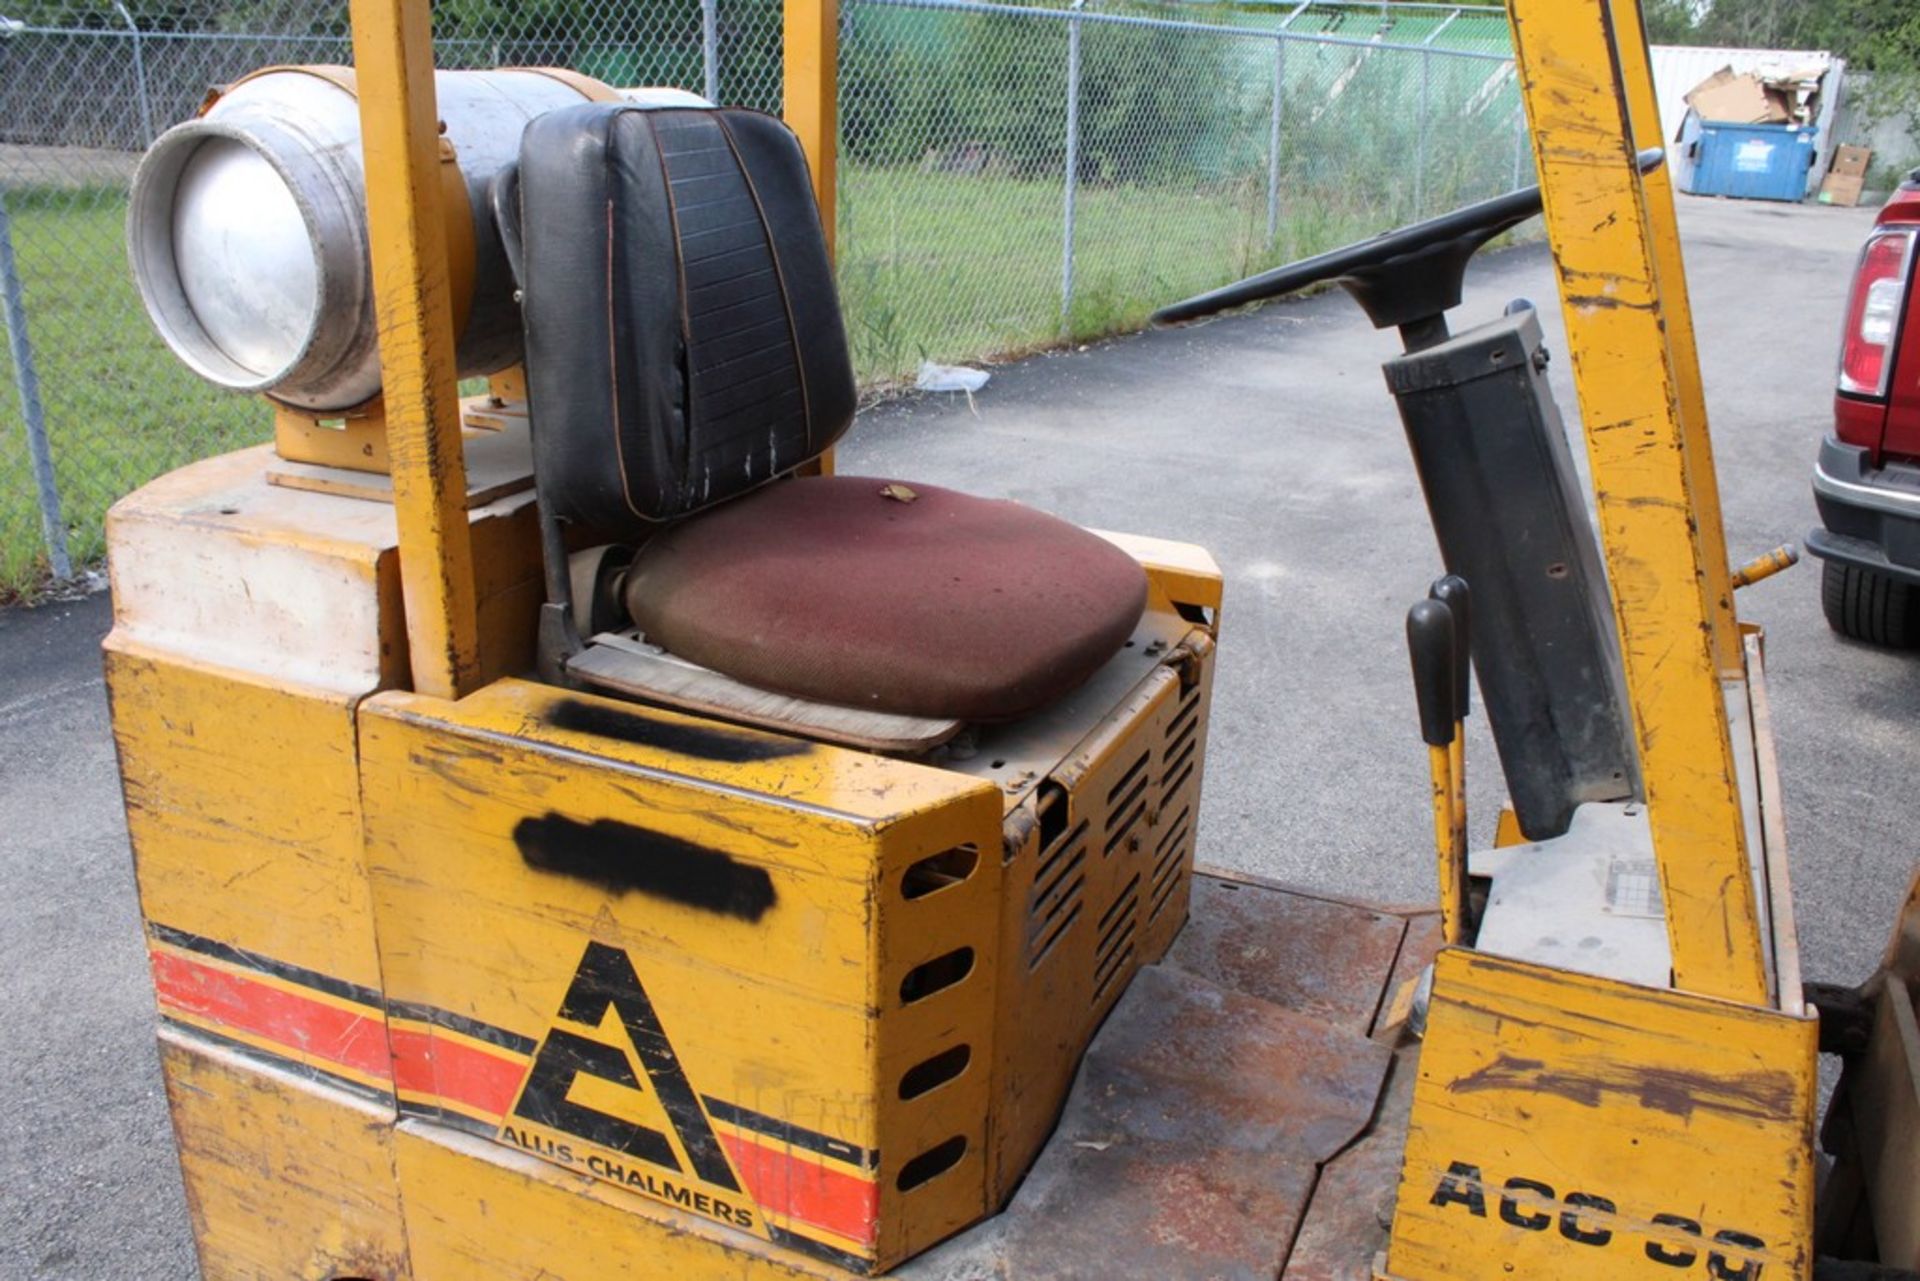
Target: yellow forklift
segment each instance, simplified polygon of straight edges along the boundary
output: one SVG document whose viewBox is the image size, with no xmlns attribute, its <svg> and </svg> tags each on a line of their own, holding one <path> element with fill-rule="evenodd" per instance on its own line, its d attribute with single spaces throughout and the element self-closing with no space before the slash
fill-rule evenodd
<svg viewBox="0 0 1920 1281">
<path fill-rule="evenodd" d="M 1439 892 L 1430 908 L 1393 910 L 1195 866 L 1222 576 L 1203 549 L 1069 524 L 904 478 L 835 475 L 831 447 L 853 419 L 853 383 L 830 273 L 837 12 L 829 0 L 788 0 L 786 121 L 549 69 L 437 74 L 422 0 L 353 0 L 354 67 L 275 68 L 229 87 L 154 147 L 137 177 L 128 236 L 152 319 L 194 369 L 271 401 L 274 443 L 188 466 L 123 499 L 108 519 L 115 617 L 106 662 L 175 1132 L 204 1275 L 346 1281 L 727 1277 L 1868 1278 L 1920 1267 L 1914 1005 L 1920 886 L 1870 984 L 1807 998 L 1800 976 L 1759 632 L 1735 619 L 1733 589 L 1780 562 L 1729 571 L 1667 174 L 1637 0 L 1511 0 L 1516 54 L 1542 185 L 1169 308 L 1169 322 L 1336 279 L 1408 348 L 1387 366 L 1449 571 L 1408 616 L 1421 726 L 1431 757 Z M 1531 308 L 1454 335 L 1445 321 L 1473 251 L 1545 205 L 1593 474 L 1597 537 L 1545 381 Z M 1509 788 L 1496 849 L 1468 852 L 1462 784 L 1469 655 Z M 1846 1061 L 1821 1157 L 1815 1135 L 1822 1047 Z"/>
</svg>

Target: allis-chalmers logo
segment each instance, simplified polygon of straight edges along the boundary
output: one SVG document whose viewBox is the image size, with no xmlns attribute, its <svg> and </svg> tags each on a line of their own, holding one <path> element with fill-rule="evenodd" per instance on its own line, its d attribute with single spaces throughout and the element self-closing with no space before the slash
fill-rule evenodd
<svg viewBox="0 0 1920 1281">
<path fill-rule="evenodd" d="M 757 1230 L 756 1217 L 625 951 L 590 941 L 500 1135 L 500 1139 L 547 1159 L 737 1227 Z"/>
</svg>

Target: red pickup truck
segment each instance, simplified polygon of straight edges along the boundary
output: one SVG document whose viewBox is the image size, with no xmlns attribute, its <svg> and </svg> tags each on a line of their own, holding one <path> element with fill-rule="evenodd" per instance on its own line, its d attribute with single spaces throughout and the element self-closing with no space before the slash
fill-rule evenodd
<svg viewBox="0 0 1920 1281">
<path fill-rule="evenodd" d="M 1920 258 L 1920 170 L 1913 172 L 1881 212 L 1861 254 L 1844 320 L 1833 433 L 1822 442 L 1812 484 L 1822 526 L 1807 534 L 1807 550 L 1823 559 L 1822 602 L 1829 625 L 1845 636 L 1875 644 L 1902 647 L 1920 646 L 1920 307 L 1912 304 L 1916 263 Z"/>
</svg>

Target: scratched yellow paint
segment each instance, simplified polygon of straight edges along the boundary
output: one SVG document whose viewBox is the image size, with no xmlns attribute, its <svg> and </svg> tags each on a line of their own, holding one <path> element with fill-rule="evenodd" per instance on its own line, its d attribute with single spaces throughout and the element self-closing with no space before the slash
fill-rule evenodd
<svg viewBox="0 0 1920 1281">
<path fill-rule="evenodd" d="M 1512 1277 L 1607 1281 L 1717 1275 L 1738 1277 L 1749 1263 L 1766 1279 L 1810 1276 L 1817 1090 L 1817 1022 L 1697 996 L 1585 977 L 1451 948 L 1438 959 L 1386 1269 L 1395 1281 L 1460 1281 Z M 1709 1271 L 1717 1252 L 1728 1270 Z"/>
<path fill-rule="evenodd" d="M 1669 344 L 1661 283 L 1677 266 L 1677 251 L 1655 248 L 1663 225 L 1652 217 L 1634 164 L 1634 132 L 1621 54 L 1613 42 L 1605 1 L 1515 0 L 1510 17 L 1566 320 L 1665 906 L 1676 984 L 1686 990 L 1759 1005 L 1769 1000 L 1769 985 L 1723 696 L 1715 622 L 1724 612 L 1725 551 L 1703 545 L 1720 532 L 1695 523 L 1703 502 L 1717 512 L 1710 461 L 1689 451 L 1692 435 L 1705 436 L 1704 415 L 1690 432 L 1678 362 L 1692 351 Z"/>
<path fill-rule="evenodd" d="M 433 1006 L 538 1040 L 551 1025 L 590 940 L 625 952 L 694 1091 L 879 1153 L 877 1237 L 848 1247 L 884 1267 L 985 1213 L 999 923 L 1001 800 L 998 788 L 960 775 L 508 679 L 456 704 L 400 692 L 371 698 L 361 708 L 362 791 L 384 980 L 389 1000 Z M 621 879 L 623 861 L 668 870 L 692 860 L 765 891 L 750 910 L 725 910 Z M 916 899 L 904 896 L 903 877 L 913 863 L 964 844 L 981 853 L 967 879 Z M 975 1069 L 915 1099 L 900 1098 L 907 1069 L 955 1045 L 968 1045 Z M 902 1192 L 894 1182 L 906 1161 L 955 1136 L 967 1142 L 960 1162 L 923 1186 Z M 910 1002 L 903 987 L 918 966 L 968 948 L 964 979 Z M 614 846 L 562 868 L 570 846 L 592 831 L 614 832 Z"/>
<path fill-rule="evenodd" d="M 636 1209 L 631 1197 L 537 1160 L 459 1134 L 444 1133 L 411 1121 L 401 1124 L 395 1142 L 400 1177 L 407 1187 L 408 1240 L 420 1281 L 522 1281 L 536 1277 L 596 1279 L 637 1276 L 696 1281 L 782 1281 L 799 1278 L 842 1279 L 856 1274 L 749 1238 L 722 1234 L 696 1216 L 652 1203 Z"/>
<path fill-rule="evenodd" d="M 409 1269 L 398 1190 L 394 1177 L 391 1110 L 315 1085 L 173 1030 L 162 1030 L 159 1047 L 202 1273 L 207 1281 L 235 1281 L 268 1277 L 290 1281 L 332 1281 L 337 1278 L 401 1281 L 434 1275 Z"/>
<path fill-rule="evenodd" d="M 1666 336 L 1671 353 L 1686 444 L 1686 455 L 1716 664 L 1724 677 L 1738 677 L 1744 673 L 1706 405 L 1674 201 L 1674 163 L 1670 160 L 1642 178 Z M 1652 79 L 1650 57 L 1639 0 L 1608 0 L 1621 62 L 1621 79 L 1629 104 L 1634 144 L 1639 149 L 1667 149 Z"/>
<path fill-rule="evenodd" d="M 361 985 L 378 987 L 379 972 L 361 839 L 352 698 L 297 690 L 169 656 L 161 657 L 110 638 L 106 671 L 143 916 L 147 921 L 247 949 Z"/>
</svg>

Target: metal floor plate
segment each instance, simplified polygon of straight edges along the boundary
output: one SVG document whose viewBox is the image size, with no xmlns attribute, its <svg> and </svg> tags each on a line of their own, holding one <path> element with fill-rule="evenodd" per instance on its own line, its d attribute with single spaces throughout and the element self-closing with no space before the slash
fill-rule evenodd
<svg viewBox="0 0 1920 1281">
<path fill-rule="evenodd" d="M 1216 875 L 1200 875 L 1195 878 L 1190 918 L 1168 954 L 1167 963 L 1249 995 L 1366 1035 L 1408 924 L 1404 917 Z M 1284 905 L 1275 903 L 1275 895 L 1284 895 Z"/>
<path fill-rule="evenodd" d="M 1276 1278 L 1286 1269 L 1297 1233 L 1315 1249 L 1309 1278 L 1348 1275 L 1334 1269 L 1343 1249 L 1362 1274 L 1385 1229 L 1354 1235 L 1345 1218 L 1365 1228 L 1391 1200 L 1405 1111 L 1380 1105 L 1396 1052 L 1367 1033 L 1401 962 L 1408 917 L 1244 881 L 1198 876 L 1192 920 L 1166 961 L 1141 972 L 1092 1043 L 1054 1136 L 1004 1212 L 904 1266 L 897 1275 L 924 1281 L 983 1281 L 988 1278 Z M 1316 1212 L 1321 1168 L 1346 1151 L 1329 1169 L 1343 1203 L 1331 1216 Z"/>
</svg>

